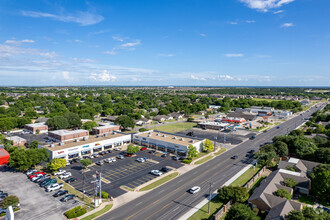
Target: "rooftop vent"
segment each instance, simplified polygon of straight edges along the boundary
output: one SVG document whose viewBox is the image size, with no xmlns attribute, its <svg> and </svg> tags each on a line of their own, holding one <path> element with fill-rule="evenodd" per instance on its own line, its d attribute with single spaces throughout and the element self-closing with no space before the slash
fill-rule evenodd
<svg viewBox="0 0 330 220">
<path fill-rule="evenodd" d="M 151 137 L 151 134 L 149 134 L 148 137 Z"/>
<path fill-rule="evenodd" d="M 89 140 L 88 139 L 88 137 L 83 137 L 83 141 Z"/>
<path fill-rule="evenodd" d="M 118 133 L 114 131 L 113 130 L 113 135 L 116 135 Z"/>
<path fill-rule="evenodd" d="M 100 136 L 101 135 L 96 135 L 96 138 L 99 138 Z"/>
<path fill-rule="evenodd" d="M 73 141 L 78 142 L 79 142 L 79 139 L 77 138 Z"/>
<path fill-rule="evenodd" d="M 54 144 L 50 144 L 51 149 L 52 148 L 56 146 Z"/>
<path fill-rule="evenodd" d="M 107 137 L 107 133 L 105 133 L 104 132 L 103 137 Z"/>
<path fill-rule="evenodd" d="M 194 140 L 189 141 L 192 143 L 194 143 Z"/>
<path fill-rule="evenodd" d="M 162 137 L 166 137 L 165 133 Z"/>
<path fill-rule="evenodd" d="M 161 134 L 157 133 L 156 136 L 159 136 Z"/>
<path fill-rule="evenodd" d="M 177 139 L 176 135 L 175 137 L 174 135 L 173 139 Z"/>
<path fill-rule="evenodd" d="M 59 145 L 62 146 L 64 145 L 64 142 L 60 142 Z"/>
<path fill-rule="evenodd" d="M 181 141 L 184 141 L 184 138 L 181 138 Z"/>
</svg>

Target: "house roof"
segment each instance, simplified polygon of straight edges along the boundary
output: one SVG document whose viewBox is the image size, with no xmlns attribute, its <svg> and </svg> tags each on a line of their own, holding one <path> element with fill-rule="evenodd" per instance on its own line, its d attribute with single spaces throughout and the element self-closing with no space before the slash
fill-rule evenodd
<svg viewBox="0 0 330 220">
<path fill-rule="evenodd" d="M 293 201 L 287 200 L 284 201 L 275 206 L 271 209 L 266 217 L 266 220 L 284 220 L 284 216 L 288 214 L 290 211 L 295 210 L 300 210 L 301 208 L 301 204 Z"/>
<path fill-rule="evenodd" d="M 227 114 L 227 117 L 232 117 L 245 118 L 243 119 L 251 121 L 254 120 L 257 116 L 254 114 L 252 114 L 244 112 L 231 112 Z"/>
</svg>

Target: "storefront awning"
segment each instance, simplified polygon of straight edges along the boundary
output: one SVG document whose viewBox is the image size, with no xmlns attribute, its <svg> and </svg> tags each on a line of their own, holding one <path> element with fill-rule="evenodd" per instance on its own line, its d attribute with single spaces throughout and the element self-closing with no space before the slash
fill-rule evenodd
<svg viewBox="0 0 330 220">
<path fill-rule="evenodd" d="M 103 147 L 100 145 L 96 146 L 94 146 L 93 149 L 98 149 Z"/>
<path fill-rule="evenodd" d="M 79 152 L 77 151 L 73 151 L 75 152 L 69 152 L 68 155 L 72 155 L 79 154 Z"/>
<path fill-rule="evenodd" d="M 67 156 L 66 154 L 62 154 L 58 155 L 56 155 L 52 158 L 63 158 Z"/>
<path fill-rule="evenodd" d="M 177 149 L 172 147 L 167 147 L 168 150 L 172 150 L 175 151 Z"/>
<path fill-rule="evenodd" d="M 92 150 L 90 149 L 85 149 L 81 150 L 81 152 L 87 152 Z"/>
</svg>

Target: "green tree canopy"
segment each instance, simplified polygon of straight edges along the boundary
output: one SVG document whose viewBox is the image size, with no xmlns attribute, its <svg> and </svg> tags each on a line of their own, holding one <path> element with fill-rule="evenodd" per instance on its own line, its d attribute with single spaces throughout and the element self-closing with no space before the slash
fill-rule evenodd
<svg viewBox="0 0 330 220">
<path fill-rule="evenodd" d="M 275 193 L 277 196 L 291 200 L 292 195 L 290 193 L 287 189 L 278 189 Z"/>
<path fill-rule="evenodd" d="M 226 215 L 225 220 L 257 220 L 261 219 L 256 215 L 256 213 L 250 209 L 247 205 L 239 203 L 236 203 L 230 208 Z"/>
<path fill-rule="evenodd" d="M 135 126 L 135 123 L 133 119 L 130 117 L 126 115 L 122 115 L 124 116 L 119 116 L 115 121 L 115 123 L 121 126 L 122 127 L 124 128 L 122 129 L 132 128 L 132 130 Z"/>
<path fill-rule="evenodd" d="M 46 123 L 49 127 L 56 130 L 69 128 L 70 125 L 67 119 L 63 116 L 55 116 L 55 117 L 48 119 Z"/>
<path fill-rule="evenodd" d="M 206 151 L 210 152 L 214 150 L 214 147 L 212 141 L 208 139 L 204 139 L 206 140 L 203 142 L 203 149 Z"/>
<path fill-rule="evenodd" d="M 329 204 L 330 198 L 330 165 L 328 164 L 325 165 L 321 164 L 315 167 L 314 167 L 313 171 L 311 174 L 311 188 L 312 194 L 316 197 L 321 201 Z"/>
<path fill-rule="evenodd" d="M 82 164 L 84 170 L 87 166 L 88 166 L 92 164 L 92 161 L 89 159 L 84 159 L 80 160 L 81 165 Z"/>
<path fill-rule="evenodd" d="M 292 178 L 286 178 L 284 179 L 284 183 L 287 187 L 291 187 L 292 188 L 297 185 L 297 182 Z"/>
<path fill-rule="evenodd" d="M 84 123 L 82 127 L 83 127 L 83 129 L 90 131 L 93 127 L 97 127 L 99 125 L 94 121 L 88 121 Z"/>
<path fill-rule="evenodd" d="M 191 145 L 189 145 L 187 149 L 187 154 L 190 159 L 197 157 L 198 153 L 198 152 L 195 146 Z"/>
<path fill-rule="evenodd" d="M 243 187 L 225 186 L 218 190 L 218 195 L 221 200 L 225 203 L 229 201 L 230 200 L 235 203 L 235 202 L 239 202 L 243 203 L 244 202 L 249 198 L 249 194 L 247 189 Z"/>
<path fill-rule="evenodd" d="M 19 202 L 19 198 L 13 195 L 9 195 L 9 196 L 5 198 L 0 202 L 0 206 L 2 209 L 6 209 L 10 206 L 17 206 Z"/>
<path fill-rule="evenodd" d="M 127 153 L 132 154 L 136 154 L 139 150 L 140 152 L 140 147 L 138 146 L 134 146 L 133 144 L 129 144 L 127 148 Z"/>
<path fill-rule="evenodd" d="M 61 168 L 66 167 L 67 161 L 65 159 L 59 158 L 55 158 L 53 159 L 48 163 L 47 164 L 47 169 L 52 172 L 59 170 Z"/>
</svg>

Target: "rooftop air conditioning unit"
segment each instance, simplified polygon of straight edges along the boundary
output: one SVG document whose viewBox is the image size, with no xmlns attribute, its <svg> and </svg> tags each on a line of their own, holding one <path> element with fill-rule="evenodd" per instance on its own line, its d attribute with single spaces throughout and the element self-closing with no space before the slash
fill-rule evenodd
<svg viewBox="0 0 330 220">
<path fill-rule="evenodd" d="M 79 142 L 79 139 L 77 138 L 73 141 L 78 142 Z"/>
<path fill-rule="evenodd" d="M 166 137 L 165 133 L 163 136 L 164 137 Z"/>
<path fill-rule="evenodd" d="M 54 144 L 50 144 L 51 149 L 52 148 L 56 146 Z"/>
<path fill-rule="evenodd" d="M 194 143 L 194 140 L 189 141 L 192 143 Z"/>
<path fill-rule="evenodd" d="M 107 135 L 107 133 L 104 133 L 103 136 L 106 137 Z"/>
<path fill-rule="evenodd" d="M 99 138 L 100 136 L 101 135 L 96 135 L 96 138 Z"/>
<path fill-rule="evenodd" d="M 159 136 L 161 134 L 157 133 L 156 136 Z"/>
<path fill-rule="evenodd" d="M 151 137 L 151 134 L 149 134 L 148 137 Z"/>
<path fill-rule="evenodd" d="M 174 135 L 173 139 L 177 139 L 176 135 L 175 137 Z"/>
<path fill-rule="evenodd" d="M 181 141 L 184 141 L 184 138 L 181 138 Z"/>
<path fill-rule="evenodd" d="M 83 141 L 89 140 L 88 139 L 88 137 L 83 137 Z"/>
<path fill-rule="evenodd" d="M 59 145 L 62 146 L 64 145 L 64 142 L 60 142 Z"/>
<path fill-rule="evenodd" d="M 116 135 L 118 133 L 114 131 L 113 130 L 113 135 Z"/>
</svg>

